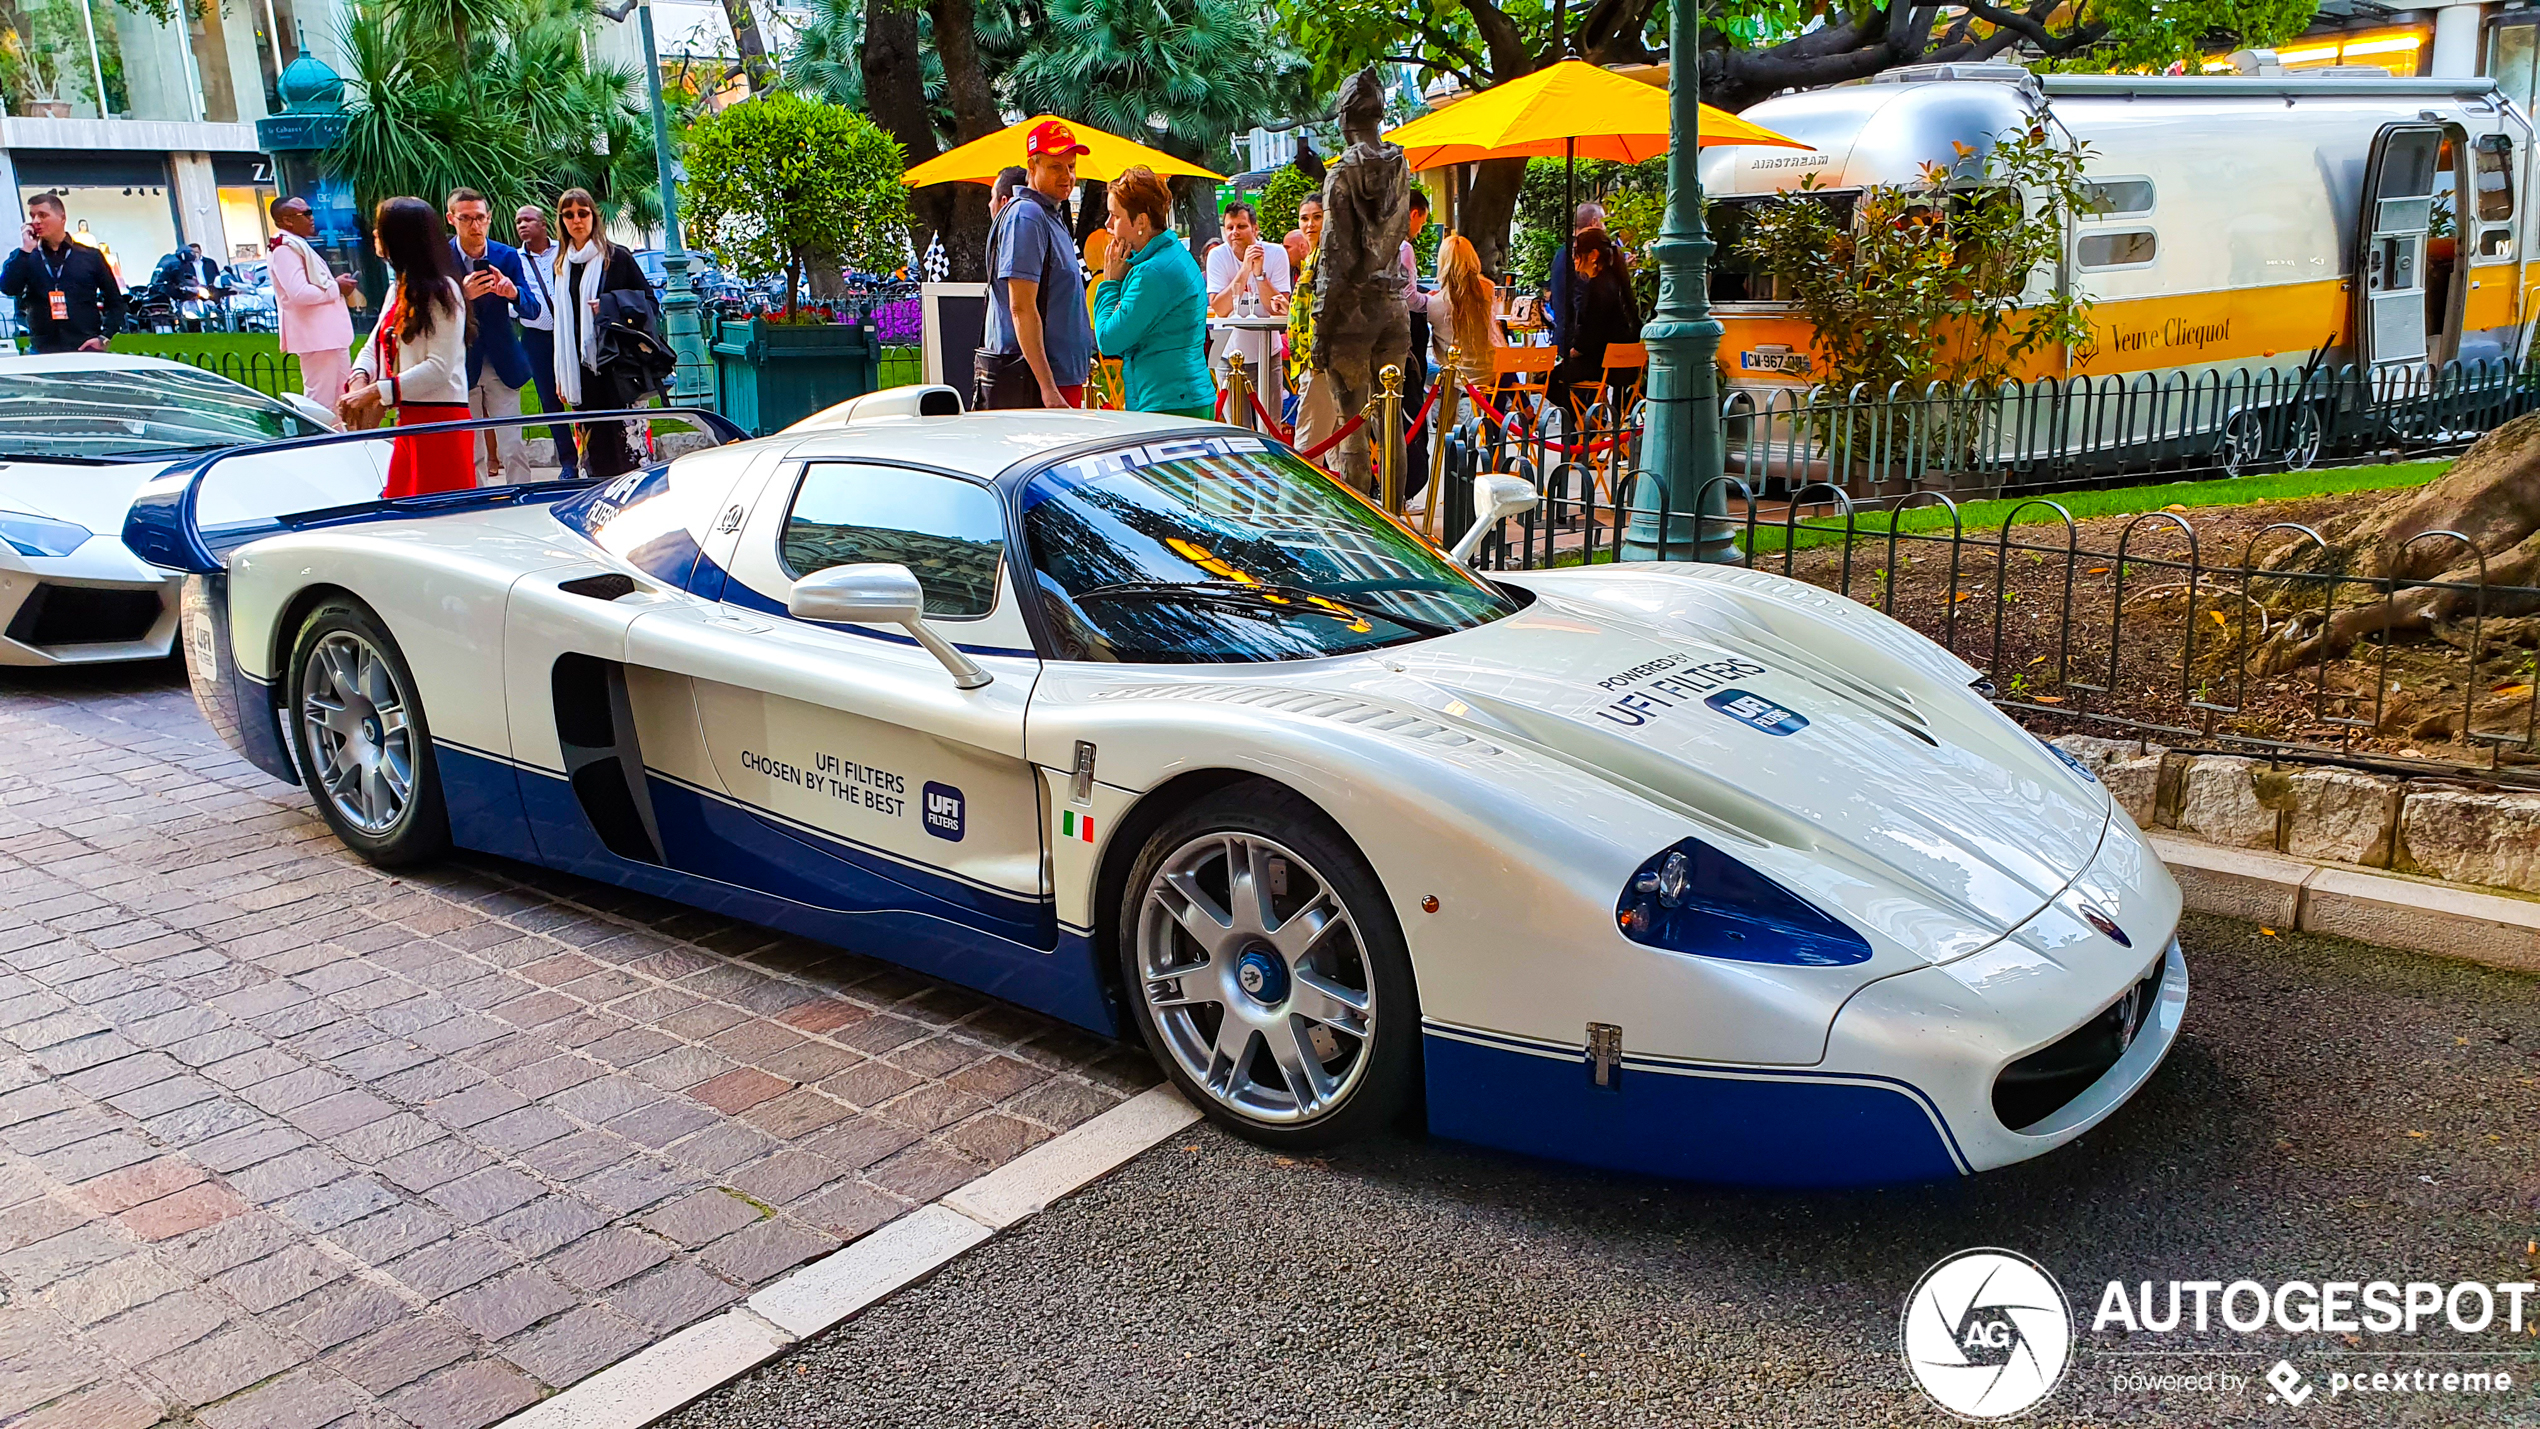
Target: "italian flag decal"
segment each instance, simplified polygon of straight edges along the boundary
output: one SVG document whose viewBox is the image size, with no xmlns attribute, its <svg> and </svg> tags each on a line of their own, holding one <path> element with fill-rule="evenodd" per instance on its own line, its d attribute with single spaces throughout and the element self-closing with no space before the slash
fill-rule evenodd
<svg viewBox="0 0 2540 1429">
<path fill-rule="evenodd" d="M 1087 843 L 1094 843 L 1094 823 L 1090 815 L 1081 815 L 1072 810 L 1063 810 L 1061 816 L 1061 832 L 1063 837 L 1079 839 Z"/>
</svg>

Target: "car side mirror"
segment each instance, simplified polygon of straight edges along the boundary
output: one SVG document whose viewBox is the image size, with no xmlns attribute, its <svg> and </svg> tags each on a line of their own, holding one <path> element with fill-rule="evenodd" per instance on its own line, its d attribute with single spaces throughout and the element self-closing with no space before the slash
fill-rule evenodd
<svg viewBox="0 0 2540 1429">
<path fill-rule="evenodd" d="M 292 392 L 282 394 L 280 400 L 297 414 L 330 429 L 338 428 L 339 422 L 335 413 L 301 393 Z"/>
<path fill-rule="evenodd" d="M 894 563 L 862 563 L 829 567 L 795 581 L 788 600 L 788 613 L 796 619 L 818 622 L 901 626 L 948 669 L 959 689 L 975 689 L 989 684 L 993 677 L 930 629 L 924 621 L 924 593 L 918 580 L 905 565 Z"/>
<path fill-rule="evenodd" d="M 1520 477 L 1503 473 L 1486 473 L 1474 477 L 1474 503 L 1478 514 L 1475 522 L 1450 550 L 1451 559 L 1467 564 L 1489 533 L 1507 518 L 1534 509 L 1541 498 L 1531 483 Z"/>
</svg>

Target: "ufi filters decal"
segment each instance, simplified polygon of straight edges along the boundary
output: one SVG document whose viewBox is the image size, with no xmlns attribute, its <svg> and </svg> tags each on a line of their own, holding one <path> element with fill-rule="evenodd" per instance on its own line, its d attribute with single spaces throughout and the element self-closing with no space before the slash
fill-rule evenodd
<svg viewBox="0 0 2540 1429">
<path fill-rule="evenodd" d="M 1786 736 L 1807 728 L 1808 722 L 1805 717 L 1743 690 L 1729 689 L 1708 697 L 1703 702 L 1710 708 L 1768 734 Z"/>
<path fill-rule="evenodd" d="M 928 782 L 922 788 L 921 821 L 925 831 L 931 835 L 958 843 L 964 837 L 966 818 L 966 803 L 961 789 L 935 782 Z"/>
</svg>

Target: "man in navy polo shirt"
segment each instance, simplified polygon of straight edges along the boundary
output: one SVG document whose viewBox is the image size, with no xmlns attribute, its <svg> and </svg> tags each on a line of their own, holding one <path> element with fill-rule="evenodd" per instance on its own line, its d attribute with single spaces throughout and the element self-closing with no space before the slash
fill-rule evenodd
<svg viewBox="0 0 2540 1429">
<path fill-rule="evenodd" d="M 1077 156 L 1089 151 L 1062 120 L 1045 120 L 1026 135 L 1026 184 L 997 216 L 990 239 L 991 284 L 983 351 L 1007 357 L 1019 356 L 1029 367 L 1037 402 L 997 397 L 997 406 L 1080 407 L 1092 360 L 1093 338 L 1076 247 L 1065 216 L 1065 204 L 1075 189 Z"/>
</svg>

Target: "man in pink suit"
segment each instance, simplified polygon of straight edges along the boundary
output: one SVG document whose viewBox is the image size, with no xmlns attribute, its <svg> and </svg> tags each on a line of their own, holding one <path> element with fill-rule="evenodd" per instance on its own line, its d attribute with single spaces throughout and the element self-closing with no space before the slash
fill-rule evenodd
<svg viewBox="0 0 2540 1429">
<path fill-rule="evenodd" d="M 333 411 L 346 386 L 350 370 L 351 318 L 344 298 L 357 286 L 352 275 L 336 275 L 309 240 L 315 233 L 314 211 L 304 198 L 276 198 L 268 209 L 280 232 L 271 239 L 270 270 L 275 291 L 282 351 L 300 356 L 305 395 L 326 410 Z"/>
</svg>

